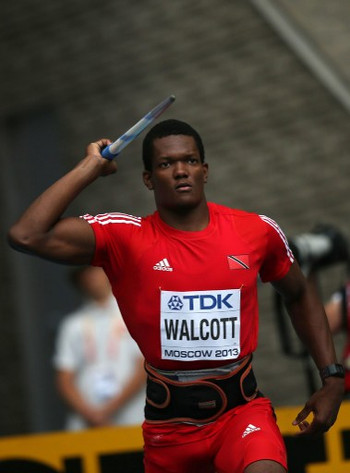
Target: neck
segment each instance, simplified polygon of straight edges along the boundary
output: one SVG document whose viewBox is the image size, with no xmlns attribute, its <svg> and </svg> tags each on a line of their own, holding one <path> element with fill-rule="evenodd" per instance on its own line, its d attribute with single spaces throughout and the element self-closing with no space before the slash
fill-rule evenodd
<svg viewBox="0 0 350 473">
<path fill-rule="evenodd" d="M 177 208 L 175 211 L 171 209 L 158 209 L 161 219 L 168 225 L 178 230 L 194 232 L 204 230 L 208 226 L 209 222 L 209 210 L 206 202 L 204 199 L 198 207 L 192 208 Z"/>
</svg>

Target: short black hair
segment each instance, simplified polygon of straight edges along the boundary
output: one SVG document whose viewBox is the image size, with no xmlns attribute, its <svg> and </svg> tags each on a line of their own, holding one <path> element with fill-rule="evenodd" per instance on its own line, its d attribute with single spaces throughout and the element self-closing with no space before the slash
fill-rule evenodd
<svg viewBox="0 0 350 473">
<path fill-rule="evenodd" d="M 202 140 L 198 132 L 191 126 L 185 122 L 174 119 L 168 119 L 157 124 L 148 132 L 143 141 L 143 153 L 142 157 L 144 165 L 144 169 L 148 171 L 152 171 L 153 142 L 156 139 L 174 135 L 184 135 L 193 137 L 197 145 L 202 163 L 205 161 L 205 154 Z"/>
</svg>

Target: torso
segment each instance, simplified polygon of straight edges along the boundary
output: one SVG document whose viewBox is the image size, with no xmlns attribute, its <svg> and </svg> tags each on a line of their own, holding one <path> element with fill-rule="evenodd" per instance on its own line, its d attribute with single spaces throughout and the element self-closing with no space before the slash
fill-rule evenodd
<svg viewBox="0 0 350 473">
<path fill-rule="evenodd" d="M 268 234 L 265 223 L 257 215 L 233 210 L 210 203 L 210 223 L 205 230 L 198 232 L 185 232 L 173 229 L 162 222 L 157 213 L 142 219 L 114 214 L 107 236 L 103 237 L 103 248 L 98 245 L 94 264 L 102 265 L 109 277 L 120 308 L 129 330 L 149 363 L 157 368 L 169 370 L 178 369 L 196 369 L 219 366 L 241 358 L 254 351 L 257 343 L 258 319 L 257 292 L 257 277 L 265 260 L 268 242 Z M 265 273 L 278 274 L 286 273 L 291 263 L 286 255 L 280 255 L 279 267 L 264 269 Z M 94 227 L 98 243 L 101 238 L 100 233 L 106 231 L 107 225 L 90 222 Z M 287 252 L 283 243 L 279 252 Z"/>
</svg>

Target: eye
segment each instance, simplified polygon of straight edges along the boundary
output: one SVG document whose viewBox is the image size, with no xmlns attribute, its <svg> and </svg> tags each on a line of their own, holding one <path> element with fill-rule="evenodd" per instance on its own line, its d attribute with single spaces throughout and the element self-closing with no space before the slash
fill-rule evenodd
<svg viewBox="0 0 350 473">
<path fill-rule="evenodd" d="M 188 163 L 194 165 L 194 164 L 198 164 L 199 161 L 198 158 L 194 157 L 189 157 L 187 160 Z"/>
<path fill-rule="evenodd" d="M 159 163 L 159 168 L 164 169 L 169 167 L 170 165 L 171 164 L 167 161 L 164 161 Z"/>
</svg>

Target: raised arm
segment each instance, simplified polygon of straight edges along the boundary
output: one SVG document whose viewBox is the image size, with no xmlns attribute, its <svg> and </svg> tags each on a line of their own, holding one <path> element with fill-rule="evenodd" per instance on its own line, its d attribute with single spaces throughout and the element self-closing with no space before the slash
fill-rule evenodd
<svg viewBox="0 0 350 473">
<path fill-rule="evenodd" d="M 337 362 L 333 341 L 324 309 L 315 289 L 308 284 L 297 263 L 295 262 L 285 277 L 279 281 L 273 284 L 276 289 L 282 296 L 296 332 L 308 350 L 319 370 Z M 293 423 L 299 426 L 302 434 L 318 433 L 327 431 L 335 422 L 344 392 L 344 380 L 340 378 L 331 376 L 322 381 L 322 386 L 308 401 Z M 311 412 L 314 416 L 311 424 L 305 420 Z"/>
<path fill-rule="evenodd" d="M 82 160 L 69 172 L 57 181 L 45 191 L 31 204 L 14 225 L 10 229 L 8 235 L 9 244 L 16 250 L 24 252 L 46 259 L 63 263 L 74 264 L 87 264 L 91 262 L 95 244 L 94 235 L 90 225 L 80 218 L 62 218 L 63 213 L 82 190 L 99 177 L 114 173 L 117 168 L 115 162 L 104 159 L 100 153 L 103 147 L 110 144 L 110 140 L 102 139 L 87 146 L 86 157 Z"/>
</svg>

